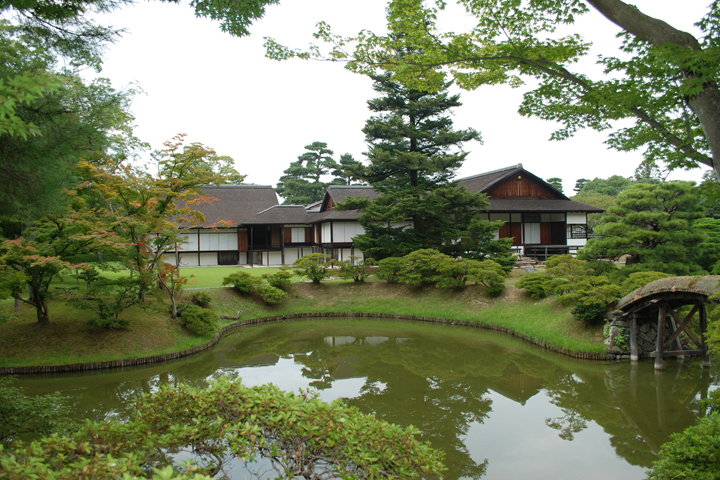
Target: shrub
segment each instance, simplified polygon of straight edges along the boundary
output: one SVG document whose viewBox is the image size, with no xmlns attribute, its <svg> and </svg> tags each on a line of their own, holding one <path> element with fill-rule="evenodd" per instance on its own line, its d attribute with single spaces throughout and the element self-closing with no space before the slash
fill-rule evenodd
<svg viewBox="0 0 720 480">
<path fill-rule="evenodd" d="M 380 279 L 385 281 L 390 284 L 396 284 L 400 282 L 400 277 L 405 265 L 404 259 L 401 257 L 389 257 L 378 261 L 378 267 L 375 272 L 376 276 Z"/>
<path fill-rule="evenodd" d="M 279 271 L 273 274 L 263 274 L 262 278 L 269 285 L 278 289 L 284 289 L 288 288 L 291 284 L 291 280 L 295 275 L 290 266 L 282 266 Z"/>
<path fill-rule="evenodd" d="M 688 427 L 682 432 L 671 435 L 670 440 L 661 446 L 659 454 L 660 459 L 653 464 L 653 468 L 648 472 L 648 480 L 690 479 L 695 480 L 717 480 L 720 476 L 720 420 L 720 390 L 716 390 L 710 394 L 708 402 L 714 410 L 707 416 L 699 419 L 697 425 Z"/>
<path fill-rule="evenodd" d="M 440 478 L 443 471 L 443 453 L 418 439 L 419 431 L 414 426 L 402 427 L 391 424 L 339 402 L 324 403 L 310 393 L 295 394 L 283 392 L 273 385 L 246 387 L 237 381 L 221 377 L 206 387 L 196 388 L 182 384 L 173 388 L 164 386 L 156 393 L 141 397 L 134 405 L 134 414 L 124 423 L 108 420 L 86 425 L 72 437 L 48 437 L 7 454 L 0 449 L 0 470 L 10 478 L 61 478 L 124 478 L 149 477 L 170 480 L 178 477 L 173 468 L 184 471 L 183 480 L 210 479 L 227 473 L 224 467 L 230 451 L 237 458 L 266 465 L 281 478 L 368 478 L 383 479 Z M 171 453 L 193 448 L 194 465 L 179 464 L 185 458 Z M 160 461 L 171 464 L 159 468 Z"/>
<path fill-rule="evenodd" d="M 531 273 L 521 277 L 515 286 L 518 288 L 524 289 L 526 293 L 536 300 L 542 299 L 552 294 L 551 282 L 552 280 L 549 276 L 543 273 Z"/>
<path fill-rule="evenodd" d="M 184 327 L 192 333 L 198 335 L 206 335 L 212 333 L 217 330 L 219 318 L 216 312 L 193 305 L 189 305 L 182 311 L 180 319 Z"/>
<path fill-rule="evenodd" d="M 422 285 L 430 285 L 438 283 L 440 279 L 438 268 L 441 261 L 452 258 L 433 249 L 422 249 L 413 252 L 403 257 L 404 263 L 404 267 L 400 274 L 400 282 L 403 283 L 417 286 Z"/>
<path fill-rule="evenodd" d="M 191 301 L 197 305 L 204 308 L 208 308 L 212 301 L 212 297 L 208 293 L 204 292 L 197 292 L 192 294 Z"/>
<path fill-rule="evenodd" d="M 130 322 L 127 318 L 120 318 L 120 314 L 129 308 L 142 302 L 139 293 L 143 285 L 139 279 L 124 278 L 113 280 L 101 278 L 90 284 L 88 292 L 82 295 L 76 295 L 71 293 L 67 303 L 80 309 L 93 311 L 98 316 L 87 321 L 87 323 L 109 329 L 116 329 L 129 326 Z"/>
<path fill-rule="evenodd" d="M 299 276 L 310 279 L 315 284 L 320 284 L 329 274 L 329 269 L 334 265 L 335 261 L 331 259 L 329 255 L 318 253 L 313 253 L 296 260 L 293 264 L 293 267 Z"/>
<path fill-rule="evenodd" d="M 263 285 L 258 286 L 256 290 L 265 303 L 269 305 L 274 305 L 280 303 L 287 295 L 287 293 L 279 288 L 275 287 L 271 285 Z"/>
<path fill-rule="evenodd" d="M 375 268 L 375 261 L 371 258 L 360 260 L 360 257 L 352 255 L 349 260 L 339 262 L 338 264 L 341 270 L 340 277 L 347 280 L 352 280 L 357 283 L 363 283 L 368 276 L 372 274 Z"/>
<path fill-rule="evenodd" d="M 673 275 L 661 272 L 636 272 L 629 275 L 621 284 L 621 296 L 627 295 L 638 288 L 642 287 L 653 281 L 672 276 Z"/>
<path fill-rule="evenodd" d="M 232 274 L 228 276 L 223 279 L 222 285 L 232 285 L 241 292 L 248 293 L 253 291 L 258 283 L 259 279 L 250 275 L 249 273 L 243 271 L 239 271 Z"/>
</svg>

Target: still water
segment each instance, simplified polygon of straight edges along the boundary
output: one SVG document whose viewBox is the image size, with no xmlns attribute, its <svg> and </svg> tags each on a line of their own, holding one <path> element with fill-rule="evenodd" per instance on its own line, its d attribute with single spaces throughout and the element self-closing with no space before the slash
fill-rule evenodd
<svg viewBox="0 0 720 480">
<path fill-rule="evenodd" d="M 460 327 L 401 322 L 337 319 L 291 321 L 243 329 L 226 337 L 215 349 L 194 357 L 156 366 L 73 375 L 20 377 L 20 385 L 33 395 L 58 391 L 70 397 L 78 418 L 125 418 L 138 394 L 156 391 L 161 384 L 184 382 L 200 386 L 220 374 L 237 373 L 246 385 L 273 383 L 286 390 L 316 389 L 324 401 L 342 398 L 362 411 L 401 425 L 413 425 L 423 430 L 422 438 L 446 452 L 447 479 L 471 478 L 496 479 L 643 479 L 660 446 L 671 434 L 695 423 L 701 412 L 699 401 L 720 384 L 720 368 L 705 369 L 695 360 L 666 360 L 664 372 L 655 372 L 650 360 L 639 364 L 578 361 L 533 346 L 503 334 Z"/>
</svg>

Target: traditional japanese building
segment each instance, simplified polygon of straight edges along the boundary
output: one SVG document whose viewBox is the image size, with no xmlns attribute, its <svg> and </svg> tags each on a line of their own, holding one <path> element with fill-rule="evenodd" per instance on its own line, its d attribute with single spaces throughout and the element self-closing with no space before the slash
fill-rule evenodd
<svg viewBox="0 0 720 480">
<path fill-rule="evenodd" d="M 358 210 L 338 211 L 334 206 L 352 197 L 377 198 L 378 192 L 368 186 L 329 186 L 322 201 L 307 206 L 279 205 L 276 193 L 270 186 L 248 186 L 206 187 L 205 194 L 218 199 L 198 207 L 205 215 L 205 222 L 187 230 L 184 235 L 187 240 L 176 252 L 168 252 L 167 261 L 189 266 L 216 265 L 287 265 L 310 253 L 326 253 L 339 260 L 346 260 L 353 256 L 362 258 L 363 253 L 354 246 L 353 239 L 365 231 L 358 221 Z M 553 254 L 574 253 L 587 243 L 587 215 L 604 211 L 599 208 L 573 201 L 518 164 L 513 166 L 460 179 L 458 185 L 472 191 L 489 195 L 489 210 L 478 214 L 481 219 L 505 221 L 499 232 L 499 238 L 513 237 L 513 246 L 519 254 L 544 258 Z M 233 221 L 233 227 L 216 228 L 219 221 Z"/>
</svg>

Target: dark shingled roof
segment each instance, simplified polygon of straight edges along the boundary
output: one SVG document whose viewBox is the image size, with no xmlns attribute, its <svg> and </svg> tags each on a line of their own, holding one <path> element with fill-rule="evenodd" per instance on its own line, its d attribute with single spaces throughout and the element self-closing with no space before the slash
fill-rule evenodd
<svg viewBox="0 0 720 480">
<path fill-rule="evenodd" d="M 523 169 L 522 164 L 518 164 L 516 165 L 459 179 L 457 181 L 460 186 L 465 186 L 469 192 L 485 192 L 498 182 L 515 174 L 519 171 Z"/>
<path fill-rule="evenodd" d="M 349 197 L 363 197 L 372 200 L 376 199 L 380 195 L 373 187 L 367 186 L 344 186 L 330 185 L 327 190 L 328 194 L 336 204 L 344 201 Z"/>
<path fill-rule="evenodd" d="M 251 219 L 244 222 L 245 225 L 252 225 L 263 224 L 267 225 L 276 224 L 305 224 L 309 222 L 313 214 L 306 212 L 305 206 L 299 205 L 276 205 L 259 213 Z"/>
<path fill-rule="evenodd" d="M 207 196 L 216 198 L 220 201 L 211 201 L 194 207 L 205 215 L 205 221 L 198 227 L 208 227 L 220 221 L 234 221 L 236 226 L 242 224 L 253 218 L 258 213 L 268 208 L 278 204 L 278 198 L 276 192 L 271 186 L 251 185 L 229 185 L 225 186 L 203 186 L 203 191 Z"/>
<path fill-rule="evenodd" d="M 519 199 L 497 199 L 489 198 L 490 207 L 489 212 L 519 212 L 523 211 L 528 212 L 576 212 L 599 213 L 604 211 L 604 209 L 569 200 L 559 200 L 541 199 L 537 200 Z"/>
<path fill-rule="evenodd" d="M 523 175 L 539 183 L 544 185 L 551 191 L 557 195 L 558 199 L 569 200 L 567 197 L 542 179 L 524 169 L 521 163 L 516 165 L 464 178 L 457 180 L 459 186 L 465 186 L 468 191 L 475 193 L 486 193 L 495 185 L 509 178 L 519 175 Z"/>
</svg>

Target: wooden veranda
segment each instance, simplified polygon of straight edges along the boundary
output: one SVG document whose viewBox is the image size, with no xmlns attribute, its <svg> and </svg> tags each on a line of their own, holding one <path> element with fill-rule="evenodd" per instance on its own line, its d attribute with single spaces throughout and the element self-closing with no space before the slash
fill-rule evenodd
<svg viewBox="0 0 720 480">
<path fill-rule="evenodd" d="M 661 370 L 663 366 L 663 358 L 674 356 L 703 356 L 703 367 L 711 367 L 706 340 L 707 324 L 707 305 L 717 301 L 710 298 L 719 291 L 720 276 L 709 276 L 697 277 L 683 276 L 681 277 L 671 277 L 651 282 L 620 299 L 616 307 L 620 317 L 628 321 L 630 328 L 629 336 L 632 362 L 639 360 L 638 331 L 640 326 L 645 323 L 656 323 L 655 358 L 655 370 Z M 700 336 L 690 329 L 689 324 L 697 312 L 699 316 Z M 696 348 L 683 347 L 680 338 L 680 333 L 685 333 L 690 341 Z M 679 311 L 682 306 L 693 306 L 688 314 L 681 319 Z"/>
</svg>

